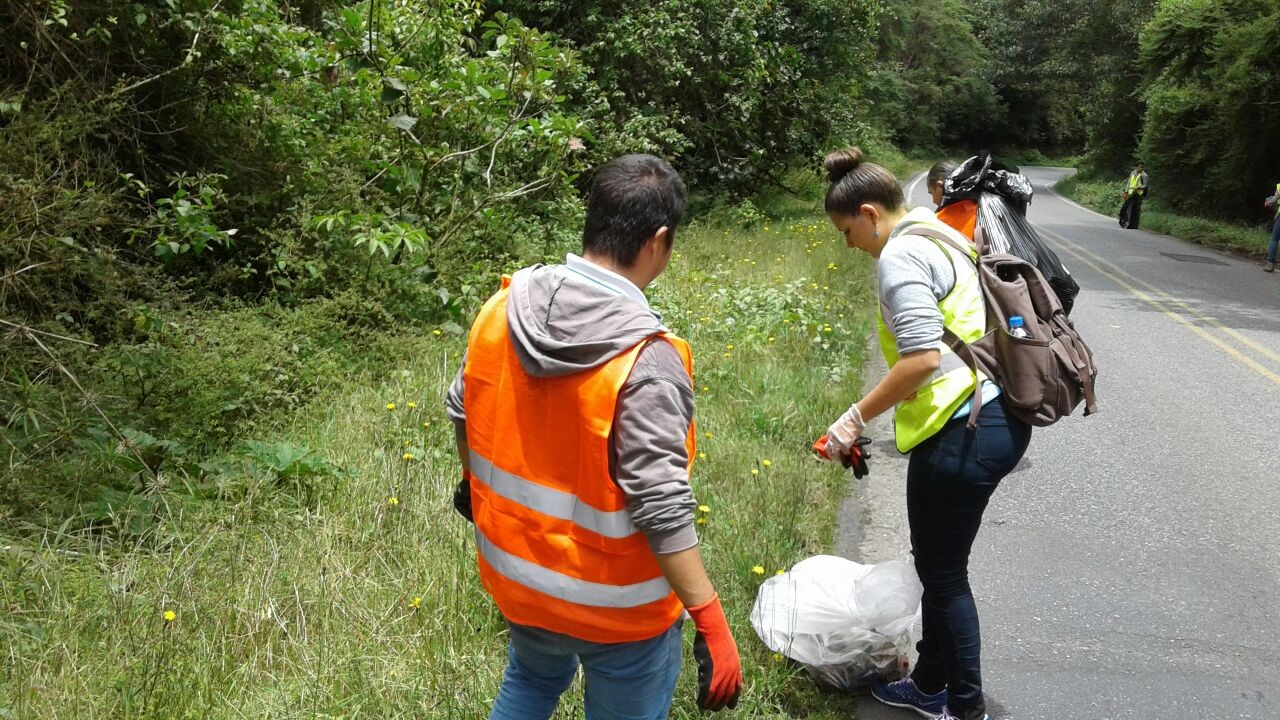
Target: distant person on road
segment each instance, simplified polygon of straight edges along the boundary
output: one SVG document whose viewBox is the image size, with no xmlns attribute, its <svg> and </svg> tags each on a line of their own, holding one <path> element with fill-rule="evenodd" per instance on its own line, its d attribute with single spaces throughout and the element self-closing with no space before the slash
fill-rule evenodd
<svg viewBox="0 0 1280 720">
<path fill-rule="evenodd" d="M 935 206 L 938 219 L 965 235 L 971 242 L 974 238 L 977 224 L 978 203 L 974 200 L 968 198 L 949 203 L 944 208 L 944 184 L 947 178 L 959 166 L 955 161 L 945 160 L 937 163 L 929 171 L 926 181 L 928 189 Z"/>
<path fill-rule="evenodd" d="M 683 617 L 693 619 L 699 708 L 714 710 L 735 707 L 742 683 L 739 653 L 718 596 L 704 569 L 694 518 L 696 504 L 688 479 L 694 450 L 692 364 L 689 344 L 669 332 L 642 292 L 667 268 L 687 200 L 686 185 L 666 161 L 650 155 L 627 155 L 598 169 L 587 197 L 581 256 L 570 254 L 564 264 L 532 266 L 515 273 L 484 305 L 471 328 L 466 355 L 446 398 L 447 414 L 454 423 L 463 476 L 453 499 L 456 508 L 475 525 L 480 580 L 509 624 L 509 658 L 490 718 L 494 720 L 547 720 L 582 665 L 587 717 L 602 720 L 662 720 L 668 716 L 681 664 Z"/>
<path fill-rule="evenodd" d="M 1122 196 L 1124 201 L 1119 216 L 1119 223 L 1122 228 L 1131 229 L 1139 228 L 1142 203 L 1147 193 L 1149 184 L 1149 178 L 1141 161 L 1139 161 L 1128 178 Z"/>
<path fill-rule="evenodd" d="M 1277 251 L 1280 246 L 1280 181 L 1276 185 L 1274 194 L 1264 201 L 1264 205 L 1275 210 L 1267 258 L 1264 268 L 1265 272 L 1274 272 L 1277 259 Z"/>
<path fill-rule="evenodd" d="M 917 665 L 908 679 L 873 685 L 872 694 L 882 702 L 946 720 L 986 720 L 982 690 L 979 621 L 967 571 L 970 552 L 988 502 L 999 483 L 1019 462 L 1030 443 L 1031 427 L 1006 411 L 1000 388 L 985 378 L 981 382 L 943 340 L 944 327 L 968 343 L 986 333 L 986 309 L 975 266 L 976 250 L 926 207 L 907 211 L 903 193 L 894 176 L 883 167 L 864 161 L 861 150 L 850 148 L 829 154 L 824 162 L 829 182 L 825 203 L 827 214 L 848 245 L 874 257 L 877 265 L 879 342 L 890 372 L 828 428 L 828 452 L 837 459 L 849 454 L 869 420 L 893 408 L 897 449 L 910 453 L 906 490 L 912 550 L 924 591 L 922 601 L 923 630 Z M 906 232 L 915 226 L 925 226 L 946 236 L 967 251 L 948 243 Z M 981 405 L 976 431 L 966 427 L 973 401 Z"/>
</svg>

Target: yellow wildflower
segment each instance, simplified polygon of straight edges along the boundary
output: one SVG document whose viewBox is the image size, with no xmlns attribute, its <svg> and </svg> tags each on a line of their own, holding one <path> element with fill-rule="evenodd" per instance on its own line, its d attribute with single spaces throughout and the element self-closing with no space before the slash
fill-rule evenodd
<svg viewBox="0 0 1280 720">
<path fill-rule="evenodd" d="M 401 458 L 406 462 L 411 462 L 415 460 L 415 456 L 411 453 L 405 453 Z"/>
<path fill-rule="evenodd" d="M 705 452 L 699 452 L 698 456 L 700 460 L 701 459 L 705 459 L 707 457 L 706 456 Z"/>
<path fill-rule="evenodd" d="M 176 618 L 176 612 L 170 609 L 166 609 L 163 613 L 163 617 L 165 622 L 173 622 Z"/>
<path fill-rule="evenodd" d="M 699 517 L 696 521 L 697 526 L 698 525 L 703 525 L 707 524 L 707 519 L 704 517 Z"/>
<path fill-rule="evenodd" d="M 752 572 L 757 575 L 763 575 L 765 571 L 762 565 L 757 565 L 752 568 Z"/>
<path fill-rule="evenodd" d="M 751 475 L 756 476 L 760 475 L 759 474 L 759 470 L 755 468 L 754 467 L 751 471 Z"/>
<path fill-rule="evenodd" d="M 776 571 L 775 575 L 780 576 L 784 575 L 785 571 L 781 569 L 780 569 Z"/>
<path fill-rule="evenodd" d="M 396 407 L 395 403 L 387 403 L 385 407 L 387 411 L 393 411 Z"/>
<path fill-rule="evenodd" d="M 415 596 L 409 603 L 409 607 L 413 609 L 419 609 L 421 602 L 421 596 Z"/>
<path fill-rule="evenodd" d="M 398 497 L 394 496 L 390 496 L 387 501 L 388 506 L 394 507 L 398 506 L 399 502 Z"/>
<path fill-rule="evenodd" d="M 436 329 L 431 332 L 435 336 L 440 336 L 442 335 L 442 331 L 440 329 Z"/>
<path fill-rule="evenodd" d="M 702 504 L 697 507 L 697 511 L 704 513 L 708 513 L 712 510 L 708 505 Z"/>
<path fill-rule="evenodd" d="M 784 658 L 784 656 L 780 653 L 774 653 L 773 656 L 775 662 L 782 662 Z"/>
<path fill-rule="evenodd" d="M 406 406 L 410 409 L 415 409 L 418 405 L 414 402 L 408 402 Z"/>
<path fill-rule="evenodd" d="M 713 433 L 711 432 L 704 432 L 704 437 L 709 439 L 710 438 L 714 437 Z"/>
<path fill-rule="evenodd" d="M 772 464 L 771 460 L 767 459 L 762 459 L 761 463 L 763 467 L 767 468 L 772 466 Z"/>
</svg>

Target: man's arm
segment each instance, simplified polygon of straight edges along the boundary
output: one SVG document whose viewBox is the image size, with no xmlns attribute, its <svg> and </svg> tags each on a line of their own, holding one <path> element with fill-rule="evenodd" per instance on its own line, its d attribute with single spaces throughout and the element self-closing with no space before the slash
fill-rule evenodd
<svg viewBox="0 0 1280 720">
<path fill-rule="evenodd" d="M 470 473 L 469 450 L 465 425 L 464 384 L 464 371 L 466 364 L 465 352 L 461 365 L 445 397 L 446 414 L 454 424 L 456 448 L 462 469 L 462 477 L 455 489 L 453 499 L 455 510 L 469 521 L 473 521 L 472 514 L 469 477 Z"/>
<path fill-rule="evenodd" d="M 455 441 L 457 450 L 464 477 L 470 476 L 469 451 L 465 423 L 458 423 L 454 425 L 455 435 Z"/>
<path fill-rule="evenodd" d="M 677 596 L 686 607 L 695 607 L 705 604 L 714 598 L 716 593 L 703 564 L 699 547 L 695 545 L 689 549 L 669 554 L 659 554 L 655 556 L 663 574 Z"/>
</svg>

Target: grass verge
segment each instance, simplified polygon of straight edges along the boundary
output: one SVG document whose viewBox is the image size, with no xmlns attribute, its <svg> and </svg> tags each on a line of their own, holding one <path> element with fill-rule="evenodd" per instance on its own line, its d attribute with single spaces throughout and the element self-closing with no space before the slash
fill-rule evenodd
<svg viewBox="0 0 1280 720">
<path fill-rule="evenodd" d="M 1254 226 L 1176 214 L 1163 209 L 1156 200 L 1154 204 L 1150 201 L 1144 202 L 1141 218 L 1141 228 L 1207 246 L 1263 258 L 1269 241 L 1269 226 Z M 1056 188 L 1059 193 L 1093 210 L 1113 217 L 1118 216 L 1122 201 L 1119 189 L 1123 182 L 1122 178 L 1105 179 L 1091 178 L 1081 179 L 1078 174 L 1058 182 Z"/>
<path fill-rule="evenodd" d="M 304 407 L 252 464 L 220 469 L 220 483 L 195 502 L 177 500 L 180 476 L 150 488 L 151 531 L 127 544 L 106 533 L 50 531 L 40 535 L 0 532 L 0 636 L 6 655 L 0 666 L 0 718 L 412 717 L 449 719 L 485 717 L 502 673 L 505 644 L 502 621 L 477 581 L 470 528 L 449 507 L 458 468 L 440 401 L 463 346 L 447 335 L 404 338 L 400 370 Z M 848 700 L 818 692 L 804 673 L 764 649 L 747 622 L 756 589 L 766 576 L 828 548 L 847 477 L 838 469 L 811 459 L 808 444 L 857 393 L 873 302 L 868 259 L 845 249 L 814 204 L 793 200 L 775 216 L 746 226 L 702 221 L 681 233 L 677 256 L 650 294 L 672 328 L 694 344 L 697 372 L 699 452 L 694 474 L 704 552 L 743 653 L 747 684 L 738 718 L 848 718 Z M 688 651 L 672 718 L 702 717 L 694 705 L 693 665 Z M 581 717 L 581 693 L 567 694 L 557 718 Z"/>
</svg>

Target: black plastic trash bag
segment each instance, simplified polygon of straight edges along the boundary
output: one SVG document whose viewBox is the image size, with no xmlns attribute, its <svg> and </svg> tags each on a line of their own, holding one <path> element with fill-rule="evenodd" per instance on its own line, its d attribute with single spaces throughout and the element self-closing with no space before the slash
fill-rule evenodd
<svg viewBox="0 0 1280 720">
<path fill-rule="evenodd" d="M 950 174 L 944 183 L 944 206 L 960 200 L 970 199 L 978 202 L 977 231 L 985 244 L 982 249 L 985 253 L 1010 254 L 1027 261 L 1037 268 L 1057 295 L 1064 311 L 1069 315 L 1080 288 L 1058 256 L 1040 237 L 1025 216 L 1033 194 L 1033 189 L 1028 179 L 1013 168 L 994 162 L 990 155 L 980 155 L 969 159 Z"/>
</svg>

